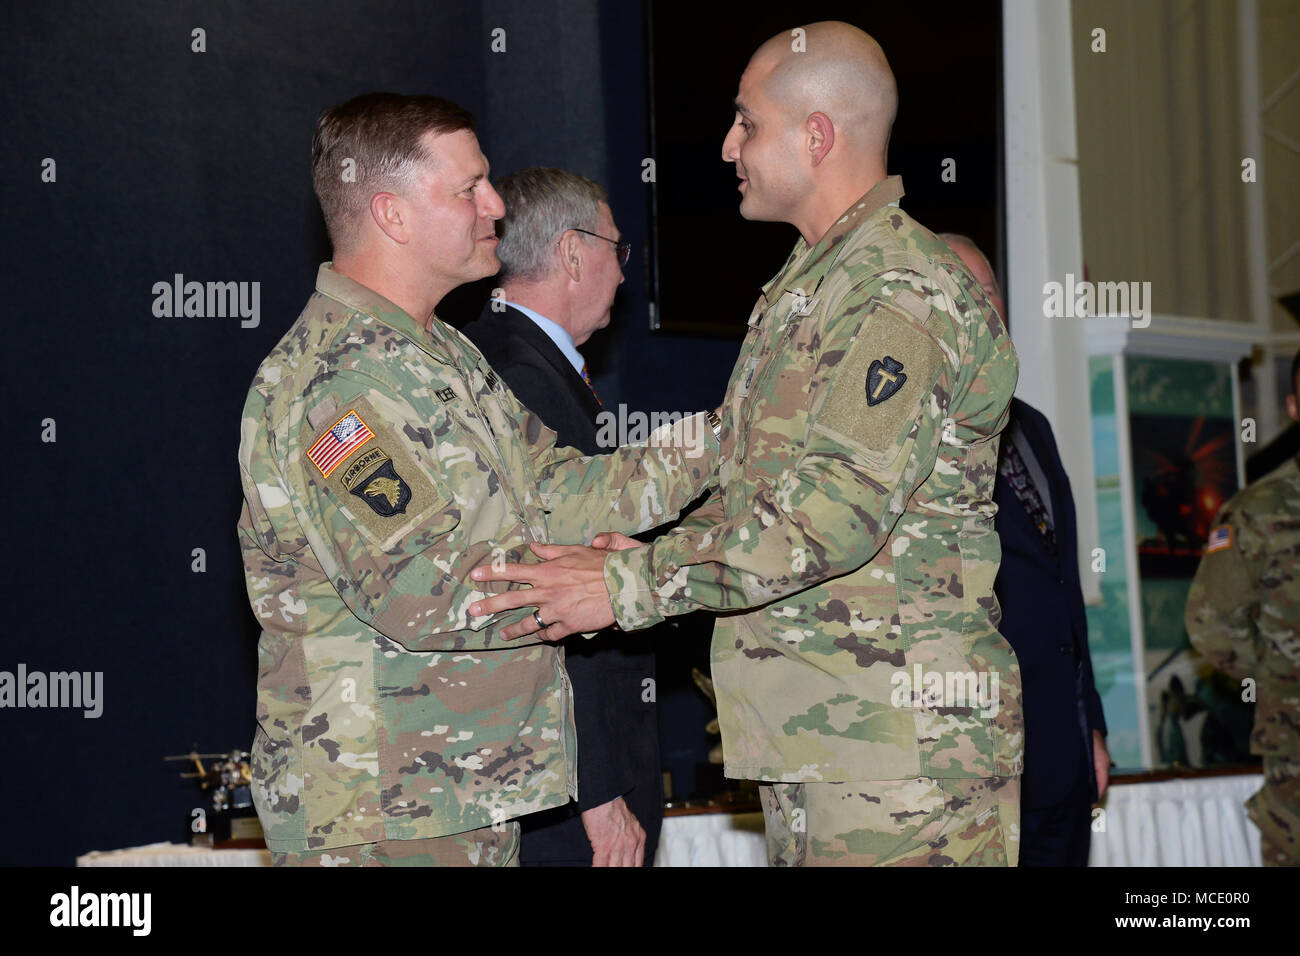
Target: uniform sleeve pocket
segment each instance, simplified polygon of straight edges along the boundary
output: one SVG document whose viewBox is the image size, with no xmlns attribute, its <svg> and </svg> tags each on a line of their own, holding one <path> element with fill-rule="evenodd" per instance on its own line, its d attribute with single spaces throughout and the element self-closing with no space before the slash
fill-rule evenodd
<svg viewBox="0 0 1300 956">
<path fill-rule="evenodd" d="M 323 490 L 328 501 L 321 503 L 346 521 L 346 527 L 332 521 L 338 531 L 355 530 L 373 546 L 388 554 L 411 554 L 426 550 L 436 538 L 451 532 L 461 521 L 461 513 L 450 493 L 404 438 L 367 402 L 360 398 L 340 407 L 338 420 L 304 435 L 307 462 L 302 463 L 310 481 Z"/>
</svg>

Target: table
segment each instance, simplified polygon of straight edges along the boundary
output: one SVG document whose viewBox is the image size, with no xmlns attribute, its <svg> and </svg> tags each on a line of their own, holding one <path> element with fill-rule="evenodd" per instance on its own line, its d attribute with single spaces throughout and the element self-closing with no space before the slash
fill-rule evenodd
<svg viewBox="0 0 1300 956">
<path fill-rule="evenodd" d="M 1215 774 L 1155 774 L 1121 780 L 1110 787 L 1101 815 L 1095 819 L 1089 866 L 1261 866 L 1259 830 L 1245 813 L 1243 802 L 1262 786 L 1262 774 L 1232 772 Z M 739 812 L 710 808 L 683 808 L 666 814 L 654 865 L 658 867 L 750 867 L 767 865 L 762 813 L 747 808 Z M 270 853 L 263 849 L 216 850 L 165 842 L 130 849 L 89 853 L 77 858 L 77 866 L 270 866 Z"/>
</svg>

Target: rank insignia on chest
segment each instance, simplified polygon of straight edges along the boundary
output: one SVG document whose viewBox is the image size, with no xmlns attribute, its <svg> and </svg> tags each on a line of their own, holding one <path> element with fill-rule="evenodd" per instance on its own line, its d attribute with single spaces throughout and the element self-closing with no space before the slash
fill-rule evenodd
<svg viewBox="0 0 1300 956">
<path fill-rule="evenodd" d="M 445 403 L 452 401 L 455 397 L 454 389 L 449 386 L 435 390 L 436 396 Z"/>
<path fill-rule="evenodd" d="M 495 372 L 489 371 L 485 377 L 485 381 L 489 390 L 496 391 L 497 388 L 498 378 Z"/>
<path fill-rule="evenodd" d="M 816 307 L 818 300 L 810 296 L 801 289 L 791 290 L 790 310 L 788 318 L 802 317 L 811 314 Z"/>
<path fill-rule="evenodd" d="M 412 495 L 410 487 L 397 473 L 390 457 L 377 446 L 357 459 L 342 476 L 341 480 L 347 490 L 370 506 L 375 513 L 382 517 L 389 517 L 404 513 Z"/>
<path fill-rule="evenodd" d="M 903 364 L 887 355 L 883 360 L 873 360 L 868 369 L 865 386 L 867 401 L 870 407 L 881 403 L 896 393 L 907 380 L 907 375 L 903 373 Z"/>
</svg>

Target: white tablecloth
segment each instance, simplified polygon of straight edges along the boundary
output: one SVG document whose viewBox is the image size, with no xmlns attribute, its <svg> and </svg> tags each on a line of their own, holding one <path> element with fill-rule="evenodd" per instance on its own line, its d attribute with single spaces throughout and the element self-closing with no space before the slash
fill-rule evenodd
<svg viewBox="0 0 1300 956">
<path fill-rule="evenodd" d="M 712 866 L 767 866 L 763 813 L 757 812 L 735 814 L 721 812 L 715 813 L 665 817 L 654 863 L 655 867 Z"/>
<path fill-rule="evenodd" d="M 1243 802 L 1263 785 L 1261 774 L 1241 774 L 1115 785 L 1109 790 L 1104 808 L 1106 814 L 1092 834 L 1089 866 L 1260 866 L 1260 831 L 1246 814 Z M 655 866 L 767 866 L 762 813 L 738 814 L 718 813 L 665 818 Z"/>
<path fill-rule="evenodd" d="M 163 842 L 140 847 L 110 851 L 94 851 L 77 858 L 76 865 L 80 867 L 116 867 L 127 866 L 150 867 L 243 867 L 271 865 L 270 852 L 264 849 L 226 849 L 220 850 Z"/>
<path fill-rule="evenodd" d="M 1104 830 L 1093 831 L 1089 866 L 1261 866 L 1259 831 L 1245 813 L 1243 802 L 1262 786 L 1262 775 L 1248 774 L 1117 785 L 1110 788 L 1105 805 Z M 655 861 L 657 867 L 706 866 L 767 866 L 762 813 L 718 813 L 665 817 Z M 161 843 L 130 849 L 89 853 L 76 859 L 79 866 L 270 866 L 268 850 L 215 850 L 177 844 Z"/>
<path fill-rule="evenodd" d="M 1262 866 L 1259 830 L 1246 814 L 1243 802 L 1262 787 L 1262 774 L 1240 774 L 1121 785 L 1110 788 L 1105 801 L 1104 832 L 1093 831 L 1089 866 Z"/>
</svg>

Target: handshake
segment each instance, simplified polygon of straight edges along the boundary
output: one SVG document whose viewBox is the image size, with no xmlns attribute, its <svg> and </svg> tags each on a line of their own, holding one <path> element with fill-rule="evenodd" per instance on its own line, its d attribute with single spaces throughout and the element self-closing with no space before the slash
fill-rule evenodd
<svg viewBox="0 0 1300 956">
<path fill-rule="evenodd" d="M 607 532 L 596 536 L 590 546 L 531 544 L 531 549 L 543 562 L 536 564 L 483 565 L 473 569 L 470 576 L 475 582 L 505 581 L 528 585 L 474 603 L 468 610 L 475 616 L 491 615 L 521 607 L 535 607 L 534 614 L 506 628 L 500 637 L 509 640 L 532 635 L 553 643 L 573 633 L 598 631 L 614 625 L 615 619 L 604 575 L 604 562 L 608 553 L 639 547 L 648 547 L 621 533 Z"/>
</svg>

